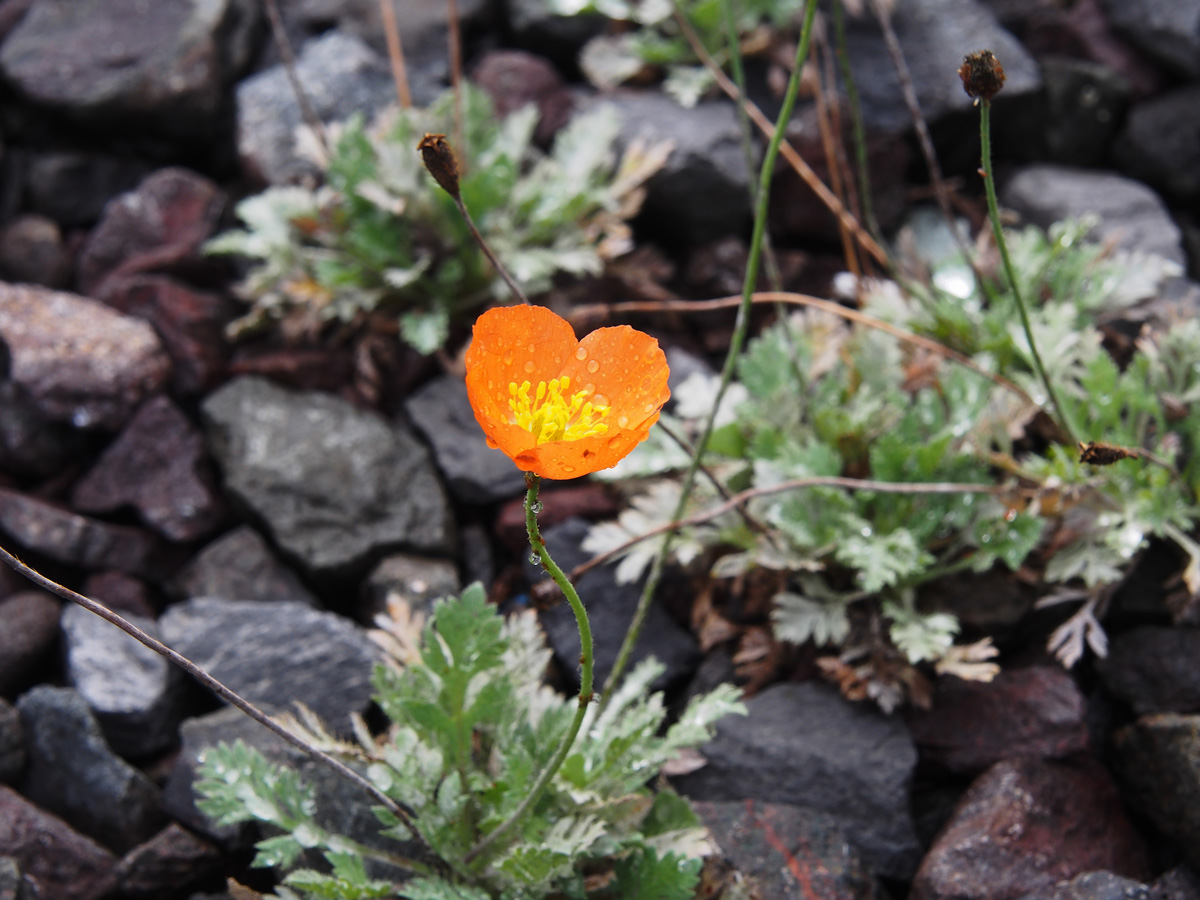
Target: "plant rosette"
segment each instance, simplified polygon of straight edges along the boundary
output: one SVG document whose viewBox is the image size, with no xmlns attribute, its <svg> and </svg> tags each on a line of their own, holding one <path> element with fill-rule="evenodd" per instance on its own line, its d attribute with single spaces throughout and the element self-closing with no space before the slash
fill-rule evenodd
<svg viewBox="0 0 1200 900">
<path fill-rule="evenodd" d="M 544 307 L 523 305 L 490 309 L 477 319 L 466 358 L 466 382 L 471 406 L 490 446 L 504 451 L 521 470 L 554 480 L 571 479 L 614 466 L 647 436 L 669 396 L 667 358 L 655 339 L 626 325 L 600 328 L 578 341 L 569 322 Z"/>
</svg>

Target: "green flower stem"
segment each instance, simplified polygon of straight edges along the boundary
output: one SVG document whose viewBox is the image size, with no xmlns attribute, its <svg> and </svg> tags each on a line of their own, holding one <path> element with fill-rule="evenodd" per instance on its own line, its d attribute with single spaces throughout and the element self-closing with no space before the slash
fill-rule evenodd
<svg viewBox="0 0 1200 900">
<path fill-rule="evenodd" d="M 1006 276 L 1015 299 L 1024 331 L 1027 339 L 1036 371 L 1053 405 L 1061 427 L 1073 445 L 1077 444 L 1078 440 L 1067 410 L 1060 400 L 1054 387 L 1047 374 L 1035 341 L 1027 311 L 1010 258 L 1002 229 L 992 169 L 990 127 L 990 100 L 980 100 L 981 172 L 984 181 L 989 217 Z"/>
<path fill-rule="evenodd" d="M 469 864 L 495 846 L 497 842 L 512 830 L 540 798 L 566 759 L 580 730 L 593 694 L 594 658 L 592 633 L 587 612 L 571 582 L 552 558 L 547 550 L 537 522 L 538 500 L 540 480 L 537 475 L 526 473 L 527 495 L 525 504 L 527 531 L 530 543 L 545 569 L 562 591 L 576 618 L 581 642 L 580 663 L 581 668 L 579 701 L 573 720 L 554 756 L 542 771 L 519 805 L 508 818 L 482 839 L 465 855 L 464 862 Z"/>
<path fill-rule="evenodd" d="M 802 71 L 808 55 L 817 3 L 809 0 L 793 67 L 777 122 L 763 158 L 755 199 L 755 216 L 743 286 L 742 298 L 716 396 L 683 482 L 679 501 L 673 515 L 675 521 L 682 519 L 697 477 L 701 457 L 714 429 L 715 418 L 724 394 L 732 380 L 736 364 L 749 331 L 750 316 L 766 231 L 771 182 L 786 126 L 795 105 Z M 600 712 L 627 667 L 659 583 L 670 548 L 672 533 L 668 531 L 654 560 L 632 620 L 600 697 Z"/>
</svg>

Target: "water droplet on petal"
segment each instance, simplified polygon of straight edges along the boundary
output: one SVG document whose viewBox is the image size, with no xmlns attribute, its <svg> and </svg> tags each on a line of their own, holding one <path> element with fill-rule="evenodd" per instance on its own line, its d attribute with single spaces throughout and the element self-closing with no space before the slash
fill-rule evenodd
<svg viewBox="0 0 1200 900">
<path fill-rule="evenodd" d="M 588 372 L 593 374 L 598 371 L 600 365 L 598 361 L 594 359 L 587 362 L 586 368 Z"/>
<path fill-rule="evenodd" d="M 581 361 L 586 359 L 588 355 L 588 351 L 582 346 L 575 351 L 575 358 Z"/>
<path fill-rule="evenodd" d="M 651 402 L 645 404 L 644 408 L 647 413 L 652 413 L 655 409 L 655 404 Z"/>
<path fill-rule="evenodd" d="M 503 355 L 503 361 L 505 365 L 511 365 L 514 358 L 514 354 L 512 349 L 507 349 Z"/>
<path fill-rule="evenodd" d="M 617 423 L 620 428 L 625 428 L 629 425 L 629 420 L 628 416 L 622 415 L 617 419 Z M 613 443 L 613 441 L 610 441 L 610 447 Z"/>
<path fill-rule="evenodd" d="M 603 406 L 605 407 L 609 406 L 609 400 L 606 395 L 596 393 L 590 397 L 594 406 Z"/>
<path fill-rule="evenodd" d="M 576 470 L 574 466 L 564 465 L 562 468 L 565 473 L 572 473 Z"/>
<path fill-rule="evenodd" d="M 534 361 L 530 360 L 525 362 L 523 368 L 526 373 L 532 373 L 535 368 Z"/>
<path fill-rule="evenodd" d="M 590 396 L 595 393 L 596 387 L 594 383 L 589 382 L 584 386 L 583 391 L 586 395 Z"/>
<path fill-rule="evenodd" d="M 614 436 L 608 440 L 607 444 L 609 448 L 618 449 L 623 442 L 623 439 L 619 436 Z"/>
</svg>

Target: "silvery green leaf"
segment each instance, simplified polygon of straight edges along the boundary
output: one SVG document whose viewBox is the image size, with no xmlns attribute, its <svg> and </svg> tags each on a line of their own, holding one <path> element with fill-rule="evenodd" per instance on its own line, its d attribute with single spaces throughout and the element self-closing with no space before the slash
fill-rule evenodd
<svg viewBox="0 0 1200 900">
<path fill-rule="evenodd" d="M 814 645 L 841 644 L 848 635 L 849 627 L 845 604 L 832 600 L 815 599 L 791 592 L 783 592 L 775 596 L 775 606 L 771 615 L 776 639 L 800 645 L 811 639 Z"/>
</svg>

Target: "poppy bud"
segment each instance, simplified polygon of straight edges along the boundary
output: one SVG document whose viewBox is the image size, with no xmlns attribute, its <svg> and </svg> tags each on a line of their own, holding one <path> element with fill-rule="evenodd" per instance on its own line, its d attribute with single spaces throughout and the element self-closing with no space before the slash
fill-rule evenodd
<svg viewBox="0 0 1200 900">
<path fill-rule="evenodd" d="M 456 157 L 444 134 L 426 133 L 418 145 L 425 167 L 441 187 L 454 198 L 459 198 L 459 175 Z"/>
<path fill-rule="evenodd" d="M 983 50 L 966 56 L 958 71 L 966 93 L 977 100 L 990 101 L 1002 88 L 1006 78 L 1002 65 L 990 50 Z"/>
</svg>

